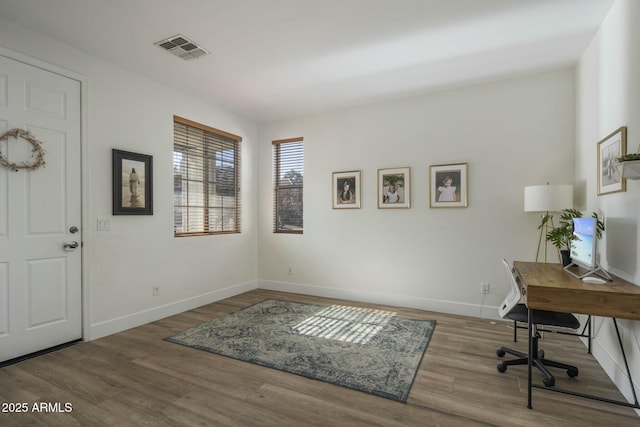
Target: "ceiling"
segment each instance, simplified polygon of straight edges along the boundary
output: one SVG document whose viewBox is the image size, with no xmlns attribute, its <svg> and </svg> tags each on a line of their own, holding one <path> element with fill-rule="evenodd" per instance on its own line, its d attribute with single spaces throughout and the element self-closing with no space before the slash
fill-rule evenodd
<svg viewBox="0 0 640 427">
<path fill-rule="evenodd" d="M 392 99 L 517 75 L 574 65 L 588 45 L 614 0 L 178 0 L 0 0 L 0 18 L 19 24 L 167 85 L 205 98 L 245 117 L 264 122 Z M 186 62 L 169 54 L 153 43 L 180 33 L 213 53 Z"/>
</svg>

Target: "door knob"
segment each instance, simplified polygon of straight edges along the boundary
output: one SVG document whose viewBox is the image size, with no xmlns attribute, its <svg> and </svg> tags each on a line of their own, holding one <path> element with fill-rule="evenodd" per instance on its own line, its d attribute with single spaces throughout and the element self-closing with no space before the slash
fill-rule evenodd
<svg viewBox="0 0 640 427">
<path fill-rule="evenodd" d="M 68 251 L 75 250 L 77 247 L 78 249 L 79 244 L 77 241 L 72 241 L 74 242 L 68 242 L 63 245 L 64 250 Z"/>
<path fill-rule="evenodd" d="M 73 234 L 77 233 L 79 230 L 80 229 L 76 226 L 72 226 L 69 228 L 69 232 Z"/>
</svg>

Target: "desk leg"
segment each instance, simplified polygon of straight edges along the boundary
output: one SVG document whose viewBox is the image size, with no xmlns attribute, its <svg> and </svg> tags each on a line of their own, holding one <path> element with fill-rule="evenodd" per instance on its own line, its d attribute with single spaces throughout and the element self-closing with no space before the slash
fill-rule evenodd
<svg viewBox="0 0 640 427">
<path fill-rule="evenodd" d="M 570 395 L 585 398 L 632 408 L 636 409 L 640 409 L 640 405 L 635 391 L 635 387 L 628 364 L 616 318 L 612 318 L 613 320 L 616 331 L 626 370 L 633 396 L 634 403 L 629 403 L 625 401 L 618 400 L 614 400 L 598 396 L 590 395 L 573 391 L 565 390 L 555 387 L 549 387 L 537 384 L 533 385 L 529 382 L 529 407 L 531 410 L 531 387 L 545 389 L 551 391 Z M 531 349 L 528 354 L 531 356 Z M 531 381 L 531 377 L 529 377 L 529 381 Z"/>
<path fill-rule="evenodd" d="M 592 344 L 593 338 L 592 340 L 593 320 L 593 316 L 589 315 L 588 318 L 588 354 L 592 354 Z"/>
<path fill-rule="evenodd" d="M 639 402 L 635 390 L 635 388 L 631 374 L 628 364 L 619 329 L 616 318 L 612 318 L 614 323 L 615 328 L 619 344 L 622 354 L 627 374 L 634 400 L 635 408 L 639 408 Z"/>
<path fill-rule="evenodd" d="M 532 353 L 533 345 L 533 337 L 534 329 L 532 323 L 532 310 L 528 308 L 528 402 L 527 407 L 532 410 L 532 361 L 533 357 Z"/>
</svg>

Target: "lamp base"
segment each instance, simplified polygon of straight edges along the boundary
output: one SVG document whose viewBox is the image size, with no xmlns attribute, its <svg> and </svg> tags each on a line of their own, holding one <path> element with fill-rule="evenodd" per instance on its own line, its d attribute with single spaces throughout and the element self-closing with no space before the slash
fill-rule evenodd
<svg viewBox="0 0 640 427">
<path fill-rule="evenodd" d="M 544 259 L 544 263 L 547 263 L 547 252 L 548 243 L 546 239 L 546 236 L 549 231 L 555 229 L 555 226 L 553 220 L 553 216 L 547 212 L 541 216 L 541 224 L 539 227 L 540 231 L 537 249 L 536 254 L 535 262 L 538 262 L 540 255 L 540 248 L 544 241 L 544 248 L 543 253 Z M 562 260 L 560 250 L 556 248 L 559 263 Z"/>
</svg>

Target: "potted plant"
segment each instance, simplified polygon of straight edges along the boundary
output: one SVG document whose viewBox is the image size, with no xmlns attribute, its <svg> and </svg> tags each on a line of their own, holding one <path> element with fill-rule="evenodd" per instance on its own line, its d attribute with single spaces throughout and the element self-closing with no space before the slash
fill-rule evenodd
<svg viewBox="0 0 640 427">
<path fill-rule="evenodd" d="M 546 240 L 554 245 L 560 252 L 562 259 L 562 265 L 565 266 L 571 262 L 570 253 L 571 242 L 573 239 L 573 218 L 580 218 L 583 216 L 581 212 L 575 209 L 564 209 L 561 214 L 559 225 L 546 234 Z M 602 234 L 605 229 L 604 221 L 599 218 L 597 213 L 593 212 L 592 217 L 596 219 L 596 235 L 597 239 L 601 239 Z M 539 229 L 543 227 L 549 219 L 549 217 L 543 217 L 543 219 Z"/>
<path fill-rule="evenodd" d="M 640 153 L 632 153 L 621 156 L 616 159 L 618 163 L 617 165 L 618 171 L 621 177 L 629 179 L 640 179 Z"/>
</svg>

